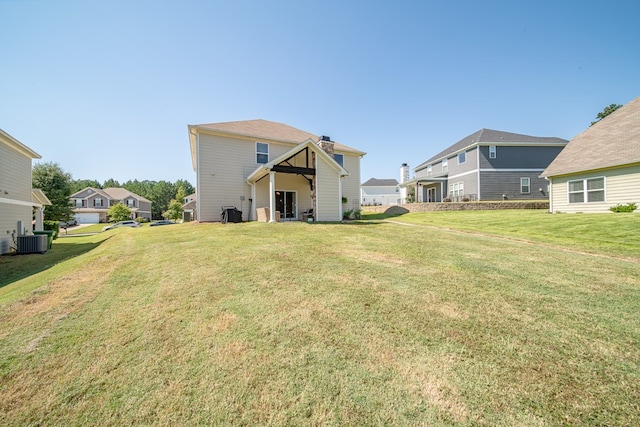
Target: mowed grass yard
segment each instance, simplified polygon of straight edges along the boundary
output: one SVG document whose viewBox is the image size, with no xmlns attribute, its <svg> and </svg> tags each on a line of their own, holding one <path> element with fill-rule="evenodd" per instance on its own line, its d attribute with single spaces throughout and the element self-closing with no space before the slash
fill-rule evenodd
<svg viewBox="0 0 640 427">
<path fill-rule="evenodd" d="M 47 255 L 0 256 L 0 426 L 47 425 L 460 425 L 515 426 L 600 425 L 633 426 L 640 422 L 640 214 L 550 215 L 535 211 L 412 213 L 384 221 L 379 214 L 351 224 L 261 223 L 225 224 L 187 224 L 114 230 L 89 236 L 59 238 Z"/>
</svg>

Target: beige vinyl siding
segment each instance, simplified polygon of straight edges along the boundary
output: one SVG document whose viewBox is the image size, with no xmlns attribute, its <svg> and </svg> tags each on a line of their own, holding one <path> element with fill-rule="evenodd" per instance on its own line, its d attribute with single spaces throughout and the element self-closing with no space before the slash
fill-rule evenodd
<svg viewBox="0 0 640 427">
<path fill-rule="evenodd" d="M 342 186 L 343 196 L 347 198 L 347 204 L 345 205 L 345 209 L 350 210 L 360 210 L 360 156 L 345 152 L 339 152 L 344 155 L 344 169 L 348 171 L 349 175 L 343 178 Z"/>
<path fill-rule="evenodd" d="M 340 211 L 341 205 L 339 183 L 340 178 L 335 170 L 325 162 L 319 161 L 316 168 L 317 200 L 317 204 L 316 221 L 338 221 L 342 220 Z"/>
<path fill-rule="evenodd" d="M 31 158 L 25 156 L 19 153 L 15 150 L 0 142 L 0 197 L 27 202 L 31 202 L 31 175 L 32 171 L 31 166 Z"/>
<path fill-rule="evenodd" d="M 296 192 L 297 196 L 297 210 L 296 215 L 298 219 L 301 219 L 301 213 L 312 206 L 311 192 L 309 182 L 305 179 L 298 175 L 292 174 L 277 173 L 275 176 L 275 187 L 276 191 L 289 191 Z M 269 174 L 262 179 L 256 183 L 256 200 L 252 207 L 254 221 L 257 217 L 256 208 L 269 207 Z M 248 212 L 243 212 L 243 219 L 248 220 Z M 249 206 L 247 197 L 247 202 L 244 206 L 248 209 Z"/>
<path fill-rule="evenodd" d="M 151 220 L 151 203 L 136 199 L 136 204 L 138 205 L 138 209 L 137 216 L 140 216 L 148 219 Z"/>
<path fill-rule="evenodd" d="M 610 212 L 608 208 L 620 204 L 626 204 L 632 202 L 640 205 L 640 164 L 630 167 L 562 177 L 555 177 L 552 181 L 552 201 L 550 209 L 554 212 L 561 212 L 574 213 L 581 212 L 585 213 L 602 212 Z M 596 178 L 599 177 L 605 177 L 605 202 L 589 203 L 568 203 L 568 182 L 581 179 Z"/>
<path fill-rule="evenodd" d="M 18 221 L 22 221 L 22 227 L 31 232 L 32 213 L 31 178 L 31 158 L 27 157 L 6 145 L 0 142 L 0 254 L 8 253 L 13 241 L 12 234 L 18 233 Z"/>
<path fill-rule="evenodd" d="M 234 206 L 243 211 L 243 220 L 248 220 L 249 198 L 251 198 L 251 188 L 245 181 L 248 176 L 261 165 L 256 162 L 256 142 L 266 142 L 269 146 L 269 160 L 276 158 L 291 149 L 295 145 L 256 140 L 245 140 L 204 134 L 200 133 L 199 138 L 198 156 L 199 160 L 199 191 L 202 196 L 198 201 L 200 221 L 220 221 L 220 211 L 223 206 Z M 258 197 L 258 186 L 253 208 L 260 207 L 265 202 Z M 258 185 L 261 185 L 265 180 L 268 189 L 269 178 L 265 177 Z M 245 200 L 240 200 L 242 195 Z"/>
</svg>

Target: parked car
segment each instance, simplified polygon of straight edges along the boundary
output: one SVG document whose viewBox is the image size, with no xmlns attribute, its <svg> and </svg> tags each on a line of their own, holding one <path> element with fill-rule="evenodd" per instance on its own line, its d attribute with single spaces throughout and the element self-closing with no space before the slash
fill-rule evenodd
<svg viewBox="0 0 640 427">
<path fill-rule="evenodd" d="M 136 221 L 132 220 L 126 220 L 128 221 L 123 221 L 117 222 L 108 226 L 103 227 L 102 231 L 104 231 L 119 227 L 140 227 L 140 223 Z"/>
<path fill-rule="evenodd" d="M 175 222 L 170 220 L 159 220 L 150 224 L 150 226 L 155 226 L 166 225 L 175 224 Z"/>
<path fill-rule="evenodd" d="M 76 226 L 77 224 L 77 220 L 74 218 L 73 218 L 68 221 L 60 221 L 59 224 L 59 228 L 64 229 L 65 229 L 72 226 Z"/>
</svg>

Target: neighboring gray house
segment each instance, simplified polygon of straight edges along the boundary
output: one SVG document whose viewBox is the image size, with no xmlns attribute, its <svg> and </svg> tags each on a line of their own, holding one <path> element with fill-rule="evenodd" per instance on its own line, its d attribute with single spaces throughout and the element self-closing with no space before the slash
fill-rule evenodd
<svg viewBox="0 0 640 427">
<path fill-rule="evenodd" d="M 152 202 L 145 198 L 122 188 L 113 187 L 102 189 L 88 187 L 80 191 L 71 195 L 70 198 L 73 206 L 74 216 L 79 223 L 96 223 L 108 221 L 107 212 L 110 206 L 121 203 L 128 207 L 132 213 L 132 219 L 141 217 L 151 221 L 151 206 Z"/>
<path fill-rule="evenodd" d="M 636 203 L 640 206 L 640 97 L 638 97 L 573 138 L 563 150 L 541 175 L 551 181 L 550 212 L 610 212 L 609 208 L 618 204 Z"/>
<path fill-rule="evenodd" d="M 400 188 L 396 179 L 380 179 L 372 178 L 361 185 L 361 205 L 366 206 L 401 204 L 401 199 Z"/>
<path fill-rule="evenodd" d="M 482 129 L 466 137 L 414 168 L 415 178 L 399 185 L 407 188 L 410 194 L 415 189 L 416 202 L 431 202 L 452 201 L 548 199 L 547 181 L 540 177 L 541 173 L 561 151 L 569 141 L 555 137 L 538 137 L 486 129 Z"/>
</svg>

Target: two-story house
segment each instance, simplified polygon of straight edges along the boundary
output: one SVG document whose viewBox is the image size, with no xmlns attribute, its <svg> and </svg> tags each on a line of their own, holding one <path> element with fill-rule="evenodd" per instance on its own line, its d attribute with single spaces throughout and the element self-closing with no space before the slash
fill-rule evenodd
<svg viewBox="0 0 640 427">
<path fill-rule="evenodd" d="M 183 211 L 183 221 L 186 222 L 193 221 L 197 220 L 196 211 L 197 201 L 196 197 L 196 193 L 192 193 L 184 198 L 182 207 Z"/>
<path fill-rule="evenodd" d="M 278 215 L 283 220 L 302 220 L 311 212 L 315 221 L 342 221 L 343 210 L 360 209 L 360 158 L 366 153 L 331 140 L 328 136 L 318 136 L 281 123 L 262 120 L 250 120 L 188 126 L 193 167 L 196 174 L 196 217 L 200 222 L 220 221 L 223 206 L 233 206 L 242 212 L 242 220 L 257 220 L 259 210 L 269 212 L 269 222 L 275 222 Z"/>
<path fill-rule="evenodd" d="M 371 178 L 361 185 L 361 205 L 366 206 L 388 205 L 397 204 L 401 204 L 401 195 L 398 181 L 395 179 L 381 179 Z"/>
<path fill-rule="evenodd" d="M 556 137 L 539 137 L 487 129 L 482 129 L 457 142 L 414 168 L 415 178 L 400 185 L 410 191 L 415 190 L 416 202 L 467 201 L 490 200 L 527 200 L 548 198 L 548 183 L 540 175 L 566 145 L 569 141 Z"/>
<path fill-rule="evenodd" d="M 35 215 L 35 230 L 42 231 L 43 215 L 43 207 L 51 204 L 42 190 L 32 190 L 32 159 L 41 159 L 40 155 L 7 133 L 0 129 L 0 254 L 8 253 L 15 245 L 17 236 L 26 234 L 32 230 L 32 222 Z"/>
<path fill-rule="evenodd" d="M 151 208 L 152 202 L 145 198 L 122 188 L 113 187 L 102 189 L 88 187 L 71 195 L 70 198 L 73 206 L 74 216 L 79 223 L 96 223 L 108 221 L 107 210 L 112 206 L 118 203 L 122 203 L 130 209 L 132 213 L 132 219 L 140 217 L 151 220 Z"/>
</svg>

